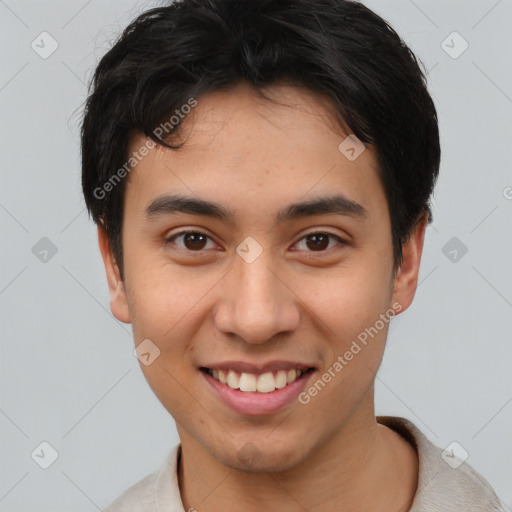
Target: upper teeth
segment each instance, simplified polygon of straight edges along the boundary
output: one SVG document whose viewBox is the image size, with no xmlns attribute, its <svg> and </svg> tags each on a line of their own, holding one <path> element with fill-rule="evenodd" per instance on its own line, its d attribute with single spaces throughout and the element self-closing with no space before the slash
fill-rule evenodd
<svg viewBox="0 0 512 512">
<path fill-rule="evenodd" d="M 245 392 L 253 392 L 268 393 L 284 387 L 288 384 L 294 381 L 304 372 L 300 370 L 293 369 L 289 370 L 280 370 L 275 373 L 271 372 L 267 372 L 262 374 L 240 373 L 233 370 L 226 371 L 224 370 L 209 369 L 208 372 L 211 376 L 222 383 L 226 384 L 233 389 L 238 389 Z"/>
</svg>

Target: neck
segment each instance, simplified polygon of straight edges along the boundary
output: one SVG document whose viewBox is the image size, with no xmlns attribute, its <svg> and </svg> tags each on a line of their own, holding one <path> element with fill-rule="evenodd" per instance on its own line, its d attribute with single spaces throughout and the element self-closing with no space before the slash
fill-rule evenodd
<svg viewBox="0 0 512 512">
<path fill-rule="evenodd" d="M 277 472 L 244 472 L 229 467 L 216 460 L 195 439 L 178 427 L 182 448 L 178 477 L 181 495 L 185 510 L 217 512 L 229 512 L 238 510 L 293 511 L 316 511 L 329 512 L 370 511 L 375 512 L 393 510 L 397 512 L 405 512 L 410 508 L 417 485 L 418 464 L 415 450 L 398 434 L 386 427 L 377 423 L 374 415 L 372 394 L 370 407 L 362 408 L 351 417 L 342 430 L 318 447 L 313 454 L 289 470 Z"/>
</svg>

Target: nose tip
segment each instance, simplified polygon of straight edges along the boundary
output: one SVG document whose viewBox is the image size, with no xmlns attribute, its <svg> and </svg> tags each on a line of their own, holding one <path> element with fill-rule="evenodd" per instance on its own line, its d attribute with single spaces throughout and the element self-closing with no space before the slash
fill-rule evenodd
<svg viewBox="0 0 512 512">
<path fill-rule="evenodd" d="M 222 292 L 222 297 L 217 306 L 214 313 L 214 321 L 218 329 L 225 334 L 236 335 L 248 343 L 257 344 L 262 344 L 279 334 L 293 332 L 300 323 L 300 314 L 295 297 L 263 261 L 249 264 L 245 262 L 226 281 Z"/>
</svg>

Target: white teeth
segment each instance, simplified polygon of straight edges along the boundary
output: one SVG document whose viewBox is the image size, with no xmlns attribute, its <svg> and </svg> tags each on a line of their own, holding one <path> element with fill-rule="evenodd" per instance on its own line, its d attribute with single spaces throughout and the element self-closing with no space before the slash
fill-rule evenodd
<svg viewBox="0 0 512 512">
<path fill-rule="evenodd" d="M 239 387 L 239 383 L 240 379 L 237 373 L 232 370 L 229 370 L 227 377 L 227 385 L 233 389 L 238 389 Z"/>
<path fill-rule="evenodd" d="M 263 374 L 239 373 L 233 370 L 228 371 L 224 370 L 209 369 L 208 372 L 212 377 L 233 389 L 238 389 L 243 392 L 250 392 L 269 393 L 282 388 L 298 379 L 305 371 L 295 369 L 287 370 L 279 370 L 276 372 L 267 372 Z"/>
<path fill-rule="evenodd" d="M 258 377 L 257 384 L 257 391 L 261 393 L 266 393 L 274 391 L 276 388 L 275 383 L 275 379 L 271 371 L 266 373 L 262 374 Z"/>
<path fill-rule="evenodd" d="M 257 383 L 256 376 L 252 374 L 244 373 L 242 373 L 239 380 L 239 386 L 241 391 L 248 392 L 253 392 L 257 390 Z"/>
<path fill-rule="evenodd" d="M 280 389 L 286 386 L 287 382 L 287 372 L 284 370 L 279 370 L 276 375 L 275 382 L 275 388 Z"/>
<path fill-rule="evenodd" d="M 290 369 L 292 370 L 288 370 L 287 375 L 287 382 L 288 384 L 292 382 L 296 379 L 296 370 L 294 369 Z"/>
</svg>

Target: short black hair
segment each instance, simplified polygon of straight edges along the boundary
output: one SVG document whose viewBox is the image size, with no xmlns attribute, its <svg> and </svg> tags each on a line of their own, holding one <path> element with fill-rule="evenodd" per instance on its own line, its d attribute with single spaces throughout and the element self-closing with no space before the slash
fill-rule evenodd
<svg viewBox="0 0 512 512">
<path fill-rule="evenodd" d="M 89 215 L 105 229 L 115 259 L 123 276 L 122 228 L 125 176 L 137 161 L 128 152 L 130 142 L 135 134 L 145 134 L 151 143 L 175 149 L 181 147 L 170 143 L 173 135 L 179 133 L 179 123 L 162 138 L 158 126 L 169 126 L 169 119 L 179 109 L 207 93 L 228 88 L 242 81 L 261 91 L 266 86 L 283 84 L 303 87 L 330 100 L 341 126 L 346 126 L 362 143 L 374 145 L 379 163 L 379 172 L 388 201 L 395 270 L 402 262 L 402 245 L 425 212 L 432 219 L 430 200 L 439 171 L 440 151 L 437 113 L 426 84 L 426 78 L 414 54 L 386 21 L 359 2 L 347 0 L 178 0 L 142 13 L 124 31 L 96 67 L 85 106 L 81 130 L 82 186 Z"/>
</svg>

